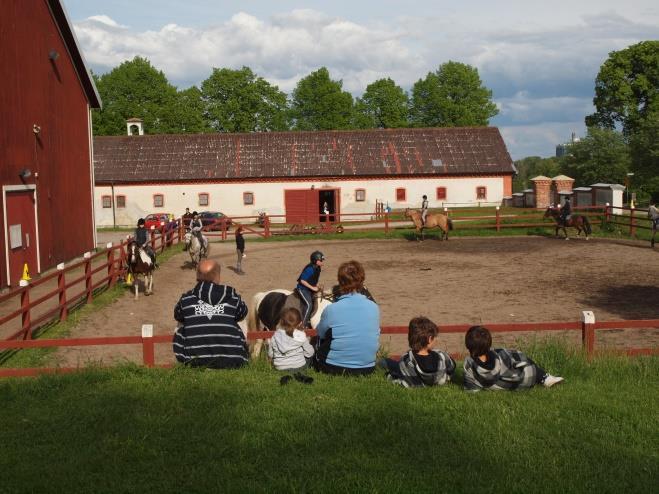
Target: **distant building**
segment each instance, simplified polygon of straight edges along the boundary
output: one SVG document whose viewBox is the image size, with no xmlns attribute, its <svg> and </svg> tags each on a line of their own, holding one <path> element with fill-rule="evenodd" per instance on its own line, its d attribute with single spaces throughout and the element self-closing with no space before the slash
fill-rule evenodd
<svg viewBox="0 0 659 494">
<path fill-rule="evenodd" d="M 569 147 L 575 143 L 580 141 L 580 140 L 573 131 L 571 135 L 571 141 L 561 144 L 556 145 L 556 157 L 562 157 L 569 153 Z"/>
</svg>

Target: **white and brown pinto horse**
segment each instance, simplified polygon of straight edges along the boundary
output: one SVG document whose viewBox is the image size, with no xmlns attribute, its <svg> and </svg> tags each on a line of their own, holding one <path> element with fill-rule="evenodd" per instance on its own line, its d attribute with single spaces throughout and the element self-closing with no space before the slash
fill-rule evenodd
<svg viewBox="0 0 659 494">
<path fill-rule="evenodd" d="M 155 267 L 149 255 L 142 249 L 138 245 L 135 241 L 130 241 L 127 246 L 127 257 L 128 273 L 132 275 L 135 294 L 135 299 L 138 300 L 138 289 L 137 276 L 140 275 L 144 276 L 145 295 L 151 295 L 153 292 L 153 272 Z"/>
</svg>

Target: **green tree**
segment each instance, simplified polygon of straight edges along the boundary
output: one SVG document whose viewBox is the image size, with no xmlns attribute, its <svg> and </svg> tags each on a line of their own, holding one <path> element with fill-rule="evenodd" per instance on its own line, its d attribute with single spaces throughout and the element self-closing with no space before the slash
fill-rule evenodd
<svg viewBox="0 0 659 494">
<path fill-rule="evenodd" d="M 195 86 L 182 90 L 178 92 L 175 104 L 173 110 L 175 119 L 182 133 L 201 133 L 208 132 L 212 130 L 203 116 L 204 106 L 200 89 Z"/>
<path fill-rule="evenodd" d="M 351 94 L 342 90 L 342 82 L 331 80 L 327 68 L 323 67 L 298 81 L 292 95 L 291 112 L 295 130 L 321 130 L 348 129 L 352 127 L 353 115 L 353 99 Z"/>
<path fill-rule="evenodd" d="M 519 192 L 532 187 L 531 178 L 542 175 L 550 178 L 561 174 L 560 161 L 557 157 L 543 158 L 536 156 L 531 156 L 515 161 L 514 163 L 517 170 L 517 175 L 513 180 L 513 192 Z"/>
<path fill-rule="evenodd" d="M 359 128 L 396 128 L 407 127 L 408 109 L 409 100 L 406 92 L 391 79 L 387 78 L 378 80 L 368 85 L 362 97 L 357 99 L 355 106 L 355 126 Z"/>
<path fill-rule="evenodd" d="M 103 103 L 103 109 L 94 111 L 93 117 L 94 131 L 95 135 L 122 135 L 126 133 L 126 119 L 133 117 L 141 118 L 144 122 L 145 130 L 150 133 L 165 133 L 180 132 L 181 128 L 175 117 L 174 107 L 177 99 L 177 92 L 175 87 L 169 83 L 163 72 L 156 70 L 146 58 L 136 57 L 132 60 L 124 62 L 110 72 L 100 76 L 93 76 Z"/>
<path fill-rule="evenodd" d="M 498 114 L 498 109 L 492 101 L 492 91 L 483 86 L 477 69 L 468 65 L 457 62 L 450 61 L 441 65 L 437 71 L 428 73 L 425 79 L 418 80 L 413 86 L 410 113 L 410 119 L 413 126 L 424 127 L 484 126 L 488 124 L 490 118 Z"/>
<path fill-rule="evenodd" d="M 214 68 L 211 76 L 202 82 L 201 89 L 204 106 L 204 114 L 211 128 L 220 132 L 249 132 L 287 130 L 287 95 L 264 79 L 254 74 L 250 68 L 243 67 L 238 70 L 224 68 L 220 69 Z"/>
<path fill-rule="evenodd" d="M 575 184 L 582 186 L 598 183 L 625 183 L 626 175 L 629 171 L 631 162 L 629 147 L 623 135 L 615 130 L 592 127 L 588 129 L 587 136 L 581 140 L 570 145 L 568 153 L 563 158 L 561 164 L 561 172 L 575 179 Z"/>
</svg>

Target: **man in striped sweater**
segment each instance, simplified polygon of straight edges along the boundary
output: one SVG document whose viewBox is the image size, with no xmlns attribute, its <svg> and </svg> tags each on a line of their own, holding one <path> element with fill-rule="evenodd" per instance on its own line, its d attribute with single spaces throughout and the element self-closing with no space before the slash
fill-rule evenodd
<svg viewBox="0 0 659 494">
<path fill-rule="evenodd" d="M 173 348 L 176 359 L 186 365 L 214 368 L 237 368 L 248 362 L 248 351 L 245 336 L 237 323 L 246 317 L 248 310 L 246 305 L 234 288 L 220 283 L 220 265 L 214 260 L 205 260 L 199 263 L 197 271 L 197 284 L 193 289 L 182 295 L 174 310 L 174 317 L 180 324 L 174 335 Z"/>
</svg>

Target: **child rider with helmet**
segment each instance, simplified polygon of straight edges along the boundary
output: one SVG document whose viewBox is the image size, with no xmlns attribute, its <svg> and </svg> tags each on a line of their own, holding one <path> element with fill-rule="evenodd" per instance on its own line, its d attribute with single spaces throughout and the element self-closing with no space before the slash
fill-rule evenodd
<svg viewBox="0 0 659 494">
<path fill-rule="evenodd" d="M 314 251 L 310 256 L 310 262 L 303 269 L 298 279 L 296 288 L 302 299 L 304 304 L 302 314 L 302 328 L 307 329 L 312 328 L 309 321 L 313 307 L 313 293 L 319 291 L 318 283 L 322 267 L 325 257 L 321 251 Z"/>
</svg>

